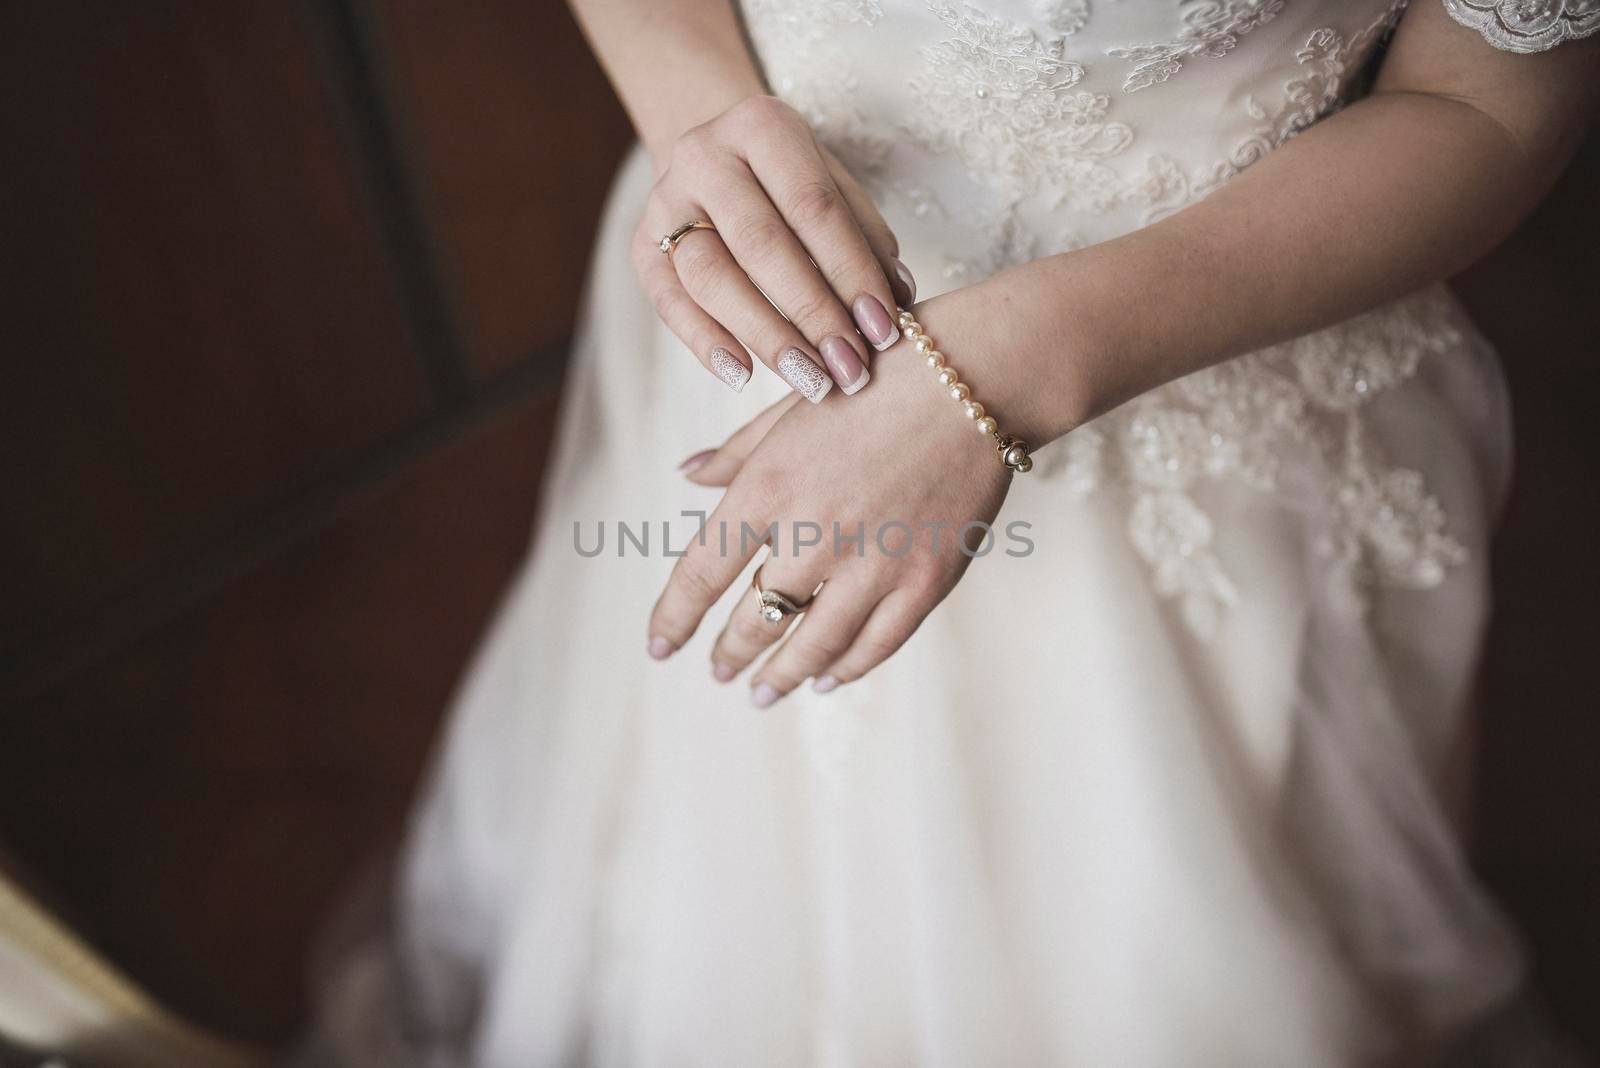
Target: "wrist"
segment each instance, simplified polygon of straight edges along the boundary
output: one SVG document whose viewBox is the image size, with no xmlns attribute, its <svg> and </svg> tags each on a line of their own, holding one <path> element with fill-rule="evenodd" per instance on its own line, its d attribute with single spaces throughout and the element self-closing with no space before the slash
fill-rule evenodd
<svg viewBox="0 0 1600 1068">
<path fill-rule="evenodd" d="M 1057 439 L 1102 411 L 1090 370 L 1104 362 L 1105 343 L 1089 328 L 1089 318 L 1065 315 L 1067 302 L 1041 285 L 1041 280 L 1022 268 L 918 304 L 913 314 L 1003 433 L 1025 440 L 1034 450 Z"/>
<path fill-rule="evenodd" d="M 766 95 L 767 90 L 759 81 L 731 76 L 727 79 L 714 81 L 681 106 L 638 118 L 636 128 L 641 142 L 651 160 L 654 174 L 658 177 L 670 166 L 673 147 L 684 134 L 724 113 L 742 101 L 754 96 Z"/>
</svg>

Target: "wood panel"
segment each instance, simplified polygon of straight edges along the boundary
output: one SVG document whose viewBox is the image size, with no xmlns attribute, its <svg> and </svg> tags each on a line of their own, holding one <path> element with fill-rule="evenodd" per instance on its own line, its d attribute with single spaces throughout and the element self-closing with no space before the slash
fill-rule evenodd
<svg viewBox="0 0 1600 1068">
<path fill-rule="evenodd" d="M 0 617 L 0 663 L 48 656 L 50 636 L 90 624 L 100 602 L 171 565 L 420 413 L 427 400 L 385 259 L 336 120 L 341 102 L 330 94 L 313 39 L 292 4 L 218 5 L 192 0 L 165 4 L 30 3 L 9 5 L 0 44 L 0 135 L 9 150 L 0 175 L 0 211 L 7 220 L 6 256 L 0 258 L 0 315 L 6 323 L 4 404 L 8 445 L 0 489 L 8 503 L 0 550 L 8 608 Z"/>
<path fill-rule="evenodd" d="M 473 365 L 482 373 L 493 373 L 570 334 L 603 195 L 631 134 L 620 107 L 563 4 L 493 0 L 365 0 L 371 38 L 401 119 L 401 137 Z"/>
<path fill-rule="evenodd" d="M 199 1022 L 240 1037 L 286 1041 L 304 1018 L 305 950 L 339 888 L 397 829 L 447 696 L 526 540 L 572 309 L 549 302 L 511 310 L 532 340 L 474 381 L 434 256 L 434 229 L 395 131 L 404 127 L 353 3 L 218 6 L 193 1 L 155 5 L 25 4 L 9 7 L 0 39 L 0 130 L 21 160 L 0 173 L 0 205 L 16 223 L 15 251 L 0 268 L 0 304 L 13 328 L 4 401 L 11 443 L 0 485 L 14 506 L 3 540 L 7 609 L 0 617 L 0 692 L 6 696 L 6 732 L 0 751 L 0 839 L 48 898 L 121 967 Z M 532 132 L 563 129 L 569 112 L 538 97 L 506 119 Z M 529 4 L 531 32 L 580 47 L 562 8 Z M 573 204 L 535 199 L 527 225 L 573 226 Z M 582 193 L 591 220 L 604 191 L 600 182 Z M 507 279 L 508 289 L 533 290 L 539 278 Z M 487 233 L 495 214 L 468 227 Z"/>
<path fill-rule="evenodd" d="M 525 544 L 554 403 L 535 396 L 518 402 L 451 445 L 408 465 L 388 483 L 363 493 L 330 528 L 249 573 L 211 603 L 156 630 L 93 671 L 9 713 L 0 758 L 0 838 L 43 878 L 88 938 L 152 990 L 200 1022 L 241 1037 L 287 1040 L 304 1015 L 305 950 L 343 883 L 396 832 L 432 734 L 460 669 Z"/>
</svg>

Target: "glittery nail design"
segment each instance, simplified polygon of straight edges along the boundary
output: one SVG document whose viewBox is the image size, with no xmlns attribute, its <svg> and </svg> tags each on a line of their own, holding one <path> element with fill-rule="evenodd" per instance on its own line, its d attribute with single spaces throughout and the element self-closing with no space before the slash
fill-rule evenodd
<svg viewBox="0 0 1600 1068">
<path fill-rule="evenodd" d="M 712 350 L 709 357 L 710 366 L 716 376 L 736 392 L 740 392 L 751 377 L 751 371 L 727 349 L 723 347 L 717 347 Z"/>
<path fill-rule="evenodd" d="M 833 386 L 833 381 L 818 365 L 799 349 L 791 347 L 781 355 L 776 366 L 777 371 L 792 388 L 814 404 L 820 402 Z"/>
</svg>

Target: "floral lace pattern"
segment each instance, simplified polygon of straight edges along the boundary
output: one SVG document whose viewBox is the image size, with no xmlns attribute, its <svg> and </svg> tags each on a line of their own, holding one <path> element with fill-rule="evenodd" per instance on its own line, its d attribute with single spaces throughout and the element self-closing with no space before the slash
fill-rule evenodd
<svg viewBox="0 0 1600 1068">
<path fill-rule="evenodd" d="M 1284 0 L 1189 0 L 1183 17 L 1184 27 L 1176 39 L 1157 43 L 1108 49 L 1107 55 L 1132 61 L 1135 65 L 1122 84 L 1124 92 L 1133 92 L 1162 83 L 1180 72 L 1187 60 L 1200 57 L 1219 58 L 1230 53 L 1244 36 L 1270 20 L 1283 8 Z"/>
<path fill-rule="evenodd" d="M 1075 89 L 1086 73 L 1079 63 L 1063 58 L 1061 39 L 1042 43 L 1034 31 L 986 13 L 973 5 L 929 4 L 951 36 L 922 51 L 929 70 L 912 78 L 911 87 L 922 102 L 906 130 L 931 151 L 956 153 L 975 175 L 1015 196 L 1026 195 L 1046 180 L 1061 192 L 1063 201 L 1076 210 L 1101 210 L 1114 175 L 1099 162 L 1124 150 L 1132 139 L 1131 128 L 1107 119 L 1108 96 Z"/>
<path fill-rule="evenodd" d="M 1320 549 L 1349 598 L 1374 582 L 1409 588 L 1428 588 L 1442 581 L 1448 568 L 1467 559 L 1465 549 L 1447 532 L 1444 512 L 1417 472 L 1388 466 L 1369 439 L 1362 410 L 1374 397 L 1411 379 L 1424 357 L 1456 351 L 1463 341 L 1449 297 L 1438 287 L 1320 331 L 1187 376 L 1085 426 L 1041 454 L 1042 472 L 1065 479 L 1076 493 L 1089 493 L 1111 479 L 1132 493 L 1129 538 L 1151 567 L 1157 592 L 1178 602 L 1187 626 L 1200 635 L 1210 634 L 1238 593 L 1214 551 L 1212 522 L 1192 495 L 1205 482 L 1233 477 L 1262 492 L 1277 492 L 1280 466 L 1291 455 L 1315 472 L 1326 512 Z"/>
<path fill-rule="evenodd" d="M 1457 23 L 1477 31 L 1490 44 L 1499 49 L 1523 54 L 1548 50 L 1565 41 L 1584 38 L 1600 29 L 1600 0 L 1444 0 L 1445 9 Z"/>
<path fill-rule="evenodd" d="M 779 92 L 809 116 L 822 139 L 882 200 L 939 231 L 964 224 L 981 242 L 944 242 L 942 273 L 947 284 L 968 285 L 1007 268 L 1147 224 L 1197 201 L 1342 105 L 1358 70 L 1404 9 L 1404 0 L 1322 3 L 1329 21 L 1288 0 L 1183 0 L 1178 29 L 1161 30 L 1160 14 L 1118 6 L 1114 18 L 1087 0 L 999 0 L 984 6 L 952 0 L 871 0 L 746 0 L 758 44 Z M 1428 589 L 1467 557 L 1419 472 L 1391 465 L 1366 425 L 1371 400 L 1412 380 L 1422 360 L 1460 349 L 1459 312 L 1440 288 L 1168 384 L 1079 429 L 1038 454 L 1040 475 L 1084 495 L 1113 485 L 1129 495 L 1129 542 L 1150 567 L 1153 590 L 1174 603 L 1184 624 L 1199 636 L 1212 633 L 1241 594 L 1217 550 L 1228 536 L 1202 505 L 1204 487 L 1227 480 L 1282 497 L 1281 470 L 1293 457 L 1296 501 L 1305 496 L 1304 472 L 1313 472 L 1317 543 L 1332 579 L 1355 605 L 1373 583 Z M 1183 152 L 1158 136 L 1139 154 L 1134 124 L 1151 111 L 1143 91 L 1179 76 L 1194 60 L 1217 61 L 1210 80 L 1249 35 L 1271 21 L 1306 16 L 1293 50 L 1245 91 L 1223 93 L 1209 122 L 1239 131 L 1209 153 Z M 898 89 L 866 70 L 820 72 L 843 32 L 870 32 L 891 16 L 921 23 L 923 32 Z M 1130 18 L 1146 44 L 1107 43 L 1103 34 Z M 885 94 L 904 93 L 911 106 L 881 108 Z M 771 7 L 784 16 L 763 26 L 760 12 Z M 1600 0 L 1565 0 L 1570 13 Z M 1150 97 L 1183 107 L 1181 96 Z M 1445 0 L 1482 6 L 1491 0 Z"/>
<path fill-rule="evenodd" d="M 745 0 L 744 5 L 750 24 L 791 40 L 823 40 L 837 24 L 853 22 L 870 26 L 883 16 L 880 0 Z"/>
<path fill-rule="evenodd" d="M 1069 36 L 1076 33 L 1088 24 L 1090 13 L 1090 0 L 1034 0 L 1036 10 L 1039 17 L 1052 33 L 1062 36 Z"/>
</svg>

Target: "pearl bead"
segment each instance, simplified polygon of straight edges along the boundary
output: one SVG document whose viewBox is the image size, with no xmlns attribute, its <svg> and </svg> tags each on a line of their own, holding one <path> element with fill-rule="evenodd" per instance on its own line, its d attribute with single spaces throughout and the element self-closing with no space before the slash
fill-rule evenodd
<svg viewBox="0 0 1600 1068">
<path fill-rule="evenodd" d="M 970 396 L 970 389 L 965 383 L 957 383 L 951 386 L 949 392 L 952 399 L 958 402 L 966 402 Z"/>
<path fill-rule="evenodd" d="M 940 385 L 947 388 L 956 385 L 959 380 L 959 376 L 953 368 L 946 367 L 941 369 L 937 377 L 938 381 Z"/>
<path fill-rule="evenodd" d="M 915 334 L 912 339 L 914 346 L 918 352 L 924 355 L 934 350 L 934 343 L 926 334 Z"/>
<path fill-rule="evenodd" d="M 921 324 L 913 318 L 909 318 L 900 324 L 905 334 L 909 336 L 921 333 Z"/>
<path fill-rule="evenodd" d="M 974 400 L 967 400 L 964 405 L 964 411 L 967 418 L 974 420 L 982 420 L 985 416 L 985 410 L 982 404 Z"/>
<path fill-rule="evenodd" d="M 926 362 L 929 367 L 936 370 L 943 368 L 945 364 L 945 358 L 941 351 L 935 349 L 926 354 Z"/>
<path fill-rule="evenodd" d="M 898 325 L 903 329 L 910 327 L 916 321 L 909 311 L 902 310 L 898 313 L 897 320 Z"/>
<path fill-rule="evenodd" d="M 979 432 L 986 436 L 992 436 L 998 431 L 998 423 L 992 417 L 984 416 L 977 420 L 976 426 Z"/>
<path fill-rule="evenodd" d="M 1009 466 L 1016 467 L 1020 467 L 1027 458 L 1026 450 L 1019 444 L 1013 444 L 1004 452 L 1004 462 Z"/>
</svg>

